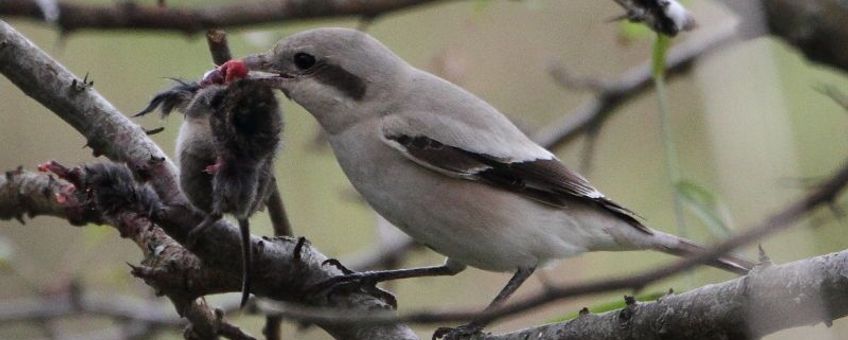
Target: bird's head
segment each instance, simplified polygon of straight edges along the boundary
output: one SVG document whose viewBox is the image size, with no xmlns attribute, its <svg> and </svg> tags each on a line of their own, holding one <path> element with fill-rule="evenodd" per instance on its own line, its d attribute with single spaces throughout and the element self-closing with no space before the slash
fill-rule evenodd
<svg viewBox="0 0 848 340">
<path fill-rule="evenodd" d="M 246 57 L 242 60 L 251 71 L 261 71 L 273 79 L 273 86 L 279 88 L 290 98 L 312 113 L 332 133 L 333 128 L 342 125 L 360 115 L 377 108 L 377 103 L 385 103 L 382 99 L 399 92 L 398 86 L 405 83 L 401 79 L 408 76 L 410 67 L 400 58 L 374 38 L 360 31 L 342 28 L 321 28 L 298 33 L 280 41 L 268 52 Z"/>
</svg>

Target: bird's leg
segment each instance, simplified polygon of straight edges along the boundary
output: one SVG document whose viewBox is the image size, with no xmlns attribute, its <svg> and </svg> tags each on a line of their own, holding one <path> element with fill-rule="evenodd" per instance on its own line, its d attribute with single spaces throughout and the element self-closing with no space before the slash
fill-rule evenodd
<svg viewBox="0 0 848 340">
<path fill-rule="evenodd" d="M 199 235 L 210 226 L 222 218 L 222 214 L 219 212 L 212 212 L 202 221 L 189 232 L 186 238 L 186 242 L 185 246 L 190 250 L 194 248 L 197 242 Z"/>
<path fill-rule="evenodd" d="M 242 262 L 243 266 L 242 285 L 242 293 L 240 305 L 240 308 L 244 308 L 250 296 L 251 278 L 252 264 L 252 252 L 251 248 L 252 246 L 250 237 L 249 222 L 246 218 L 239 218 L 238 220 L 242 245 Z"/>
<path fill-rule="evenodd" d="M 491 309 L 503 303 L 530 277 L 535 270 L 535 266 L 528 268 L 519 268 L 503 289 L 499 293 L 487 307 L 486 310 Z M 433 339 L 460 339 L 468 337 L 481 331 L 489 322 L 472 321 L 467 324 L 459 326 L 455 328 L 443 327 L 437 329 L 433 335 Z"/>
<path fill-rule="evenodd" d="M 437 276 L 450 276 L 455 275 L 464 270 L 466 266 L 448 259 L 442 266 L 435 266 L 403 269 L 374 271 L 352 272 L 331 278 L 317 284 L 308 291 L 315 293 L 330 289 L 342 284 L 352 282 L 363 282 L 376 283 L 386 281 L 416 277 Z"/>
</svg>

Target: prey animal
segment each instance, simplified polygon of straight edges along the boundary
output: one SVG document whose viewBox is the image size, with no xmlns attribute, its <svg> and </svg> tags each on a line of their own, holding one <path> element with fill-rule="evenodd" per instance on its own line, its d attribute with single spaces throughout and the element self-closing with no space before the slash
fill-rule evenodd
<svg viewBox="0 0 848 340">
<path fill-rule="evenodd" d="M 274 184 L 273 169 L 275 155 L 279 147 L 283 123 L 278 103 L 271 88 L 261 82 L 242 78 L 247 72 L 239 74 L 232 65 L 224 68 L 211 71 L 199 82 L 179 82 L 174 87 L 156 95 L 147 107 L 135 116 L 143 115 L 161 107 L 162 116 L 166 116 L 175 109 L 184 113 L 185 118 L 178 135 L 176 150 L 180 187 L 192 204 L 208 216 L 188 234 L 189 247 L 196 242 L 198 235 L 221 218 L 223 214 L 232 214 L 238 222 L 242 241 L 243 271 L 241 306 L 246 304 L 250 292 L 252 255 L 248 218 L 264 206 Z"/>
</svg>

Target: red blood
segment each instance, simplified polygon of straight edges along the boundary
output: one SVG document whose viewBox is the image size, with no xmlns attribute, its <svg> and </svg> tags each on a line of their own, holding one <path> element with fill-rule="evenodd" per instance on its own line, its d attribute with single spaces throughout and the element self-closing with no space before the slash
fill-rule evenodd
<svg viewBox="0 0 848 340">
<path fill-rule="evenodd" d="M 223 64 L 218 68 L 223 74 L 225 79 L 225 83 L 229 83 L 236 80 L 241 79 L 246 77 L 248 73 L 248 69 L 246 65 L 242 60 L 238 59 L 234 59 L 228 61 Z"/>
<path fill-rule="evenodd" d="M 213 175 L 218 172 L 221 166 L 222 166 L 222 162 L 220 158 L 216 161 L 216 162 L 207 166 L 204 170 L 204 172 L 208 174 Z"/>
<path fill-rule="evenodd" d="M 239 79 L 246 78 L 249 71 L 245 63 L 239 59 L 233 59 L 235 60 L 230 60 L 212 70 L 207 72 L 203 77 L 201 81 L 201 86 L 206 86 L 214 84 L 228 84 Z"/>
</svg>

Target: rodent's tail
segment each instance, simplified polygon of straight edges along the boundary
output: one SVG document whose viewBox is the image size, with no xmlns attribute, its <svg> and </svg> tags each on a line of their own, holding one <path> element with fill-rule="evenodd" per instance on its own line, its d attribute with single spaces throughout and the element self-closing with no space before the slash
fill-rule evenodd
<svg viewBox="0 0 848 340">
<path fill-rule="evenodd" d="M 249 221 L 245 218 L 239 218 L 238 220 L 242 245 L 242 263 L 243 267 L 242 280 L 242 293 L 240 303 L 240 308 L 244 308 L 248 301 L 250 294 L 252 279 L 252 253 L 249 226 Z"/>
<path fill-rule="evenodd" d="M 661 240 L 660 244 L 657 248 L 657 250 L 670 254 L 683 257 L 687 257 L 699 254 L 704 252 L 705 248 L 685 239 L 669 234 L 664 233 L 654 230 L 652 230 L 657 238 Z M 740 257 L 728 254 L 718 258 L 705 264 L 713 267 L 742 275 L 746 274 L 755 266 L 754 262 Z"/>
</svg>

